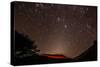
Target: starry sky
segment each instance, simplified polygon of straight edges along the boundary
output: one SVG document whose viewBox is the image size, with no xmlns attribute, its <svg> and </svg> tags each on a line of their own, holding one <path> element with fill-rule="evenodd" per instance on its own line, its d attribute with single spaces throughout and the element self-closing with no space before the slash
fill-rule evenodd
<svg viewBox="0 0 100 67">
<path fill-rule="evenodd" d="M 34 3 L 20 2 L 16 2 L 14 6 L 14 10 L 15 30 L 16 30 L 20 33 L 25 34 L 23 35 L 28 35 L 29 38 L 34 41 L 35 40 L 37 45 L 40 50 L 40 54 L 63 54 L 68 57 L 73 58 L 79 55 L 85 51 L 91 46 L 93 45 L 93 41 L 97 39 L 97 7 L 95 6 L 89 6 L 71 5 L 59 4 L 41 3 Z"/>
</svg>

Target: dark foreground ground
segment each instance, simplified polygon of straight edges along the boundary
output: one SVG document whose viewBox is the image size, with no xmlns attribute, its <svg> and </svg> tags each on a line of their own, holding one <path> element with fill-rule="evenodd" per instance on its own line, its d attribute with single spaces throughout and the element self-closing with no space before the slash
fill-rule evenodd
<svg viewBox="0 0 100 67">
<path fill-rule="evenodd" d="M 61 58 L 57 57 L 59 58 L 51 58 L 53 57 L 49 58 L 51 57 L 47 57 L 51 55 L 42 55 L 42 56 L 35 54 L 31 56 L 29 56 L 22 58 L 15 58 L 14 66 L 15 65 L 30 65 L 34 64 L 32 65 L 37 64 L 45 64 L 54 63 L 58 63 L 71 62 L 75 62 L 88 61 L 92 61 L 97 60 L 97 56 L 96 47 L 98 46 L 94 45 L 92 46 L 86 51 L 79 56 L 73 59 L 69 58 L 64 57 L 66 56 L 60 55 L 63 57 Z M 53 56 L 54 56 L 54 55 L 53 54 Z M 56 56 L 57 56 L 57 55 L 56 54 Z"/>
<path fill-rule="evenodd" d="M 48 54 L 40 55 L 36 52 L 39 52 L 39 49 L 38 51 L 36 44 L 35 46 L 34 41 L 31 41 L 31 40 L 26 37 L 28 36 L 23 36 L 23 35 L 16 32 L 15 33 L 15 43 L 14 47 L 16 48 L 12 48 L 11 60 L 11 64 L 14 65 L 18 66 L 19 65 L 30 65 L 39 64 L 43 64 L 58 63 L 71 62 L 75 62 L 88 61 L 92 61 L 97 60 L 97 42 L 95 39 L 92 46 L 85 51 L 85 52 L 78 56 L 74 58 L 73 59 L 65 56 L 61 54 L 59 56 L 58 54 L 52 55 Z M 31 50 L 34 49 L 34 51 Z"/>
</svg>

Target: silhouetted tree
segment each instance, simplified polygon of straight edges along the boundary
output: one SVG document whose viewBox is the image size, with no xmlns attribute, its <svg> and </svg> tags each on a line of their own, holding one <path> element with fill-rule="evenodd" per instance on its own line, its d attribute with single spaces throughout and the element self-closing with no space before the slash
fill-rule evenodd
<svg viewBox="0 0 100 67">
<path fill-rule="evenodd" d="M 15 33 L 15 48 L 14 46 L 15 50 L 15 56 L 19 57 L 30 56 L 34 54 L 35 54 L 41 50 L 37 49 L 37 45 L 34 43 L 36 42 L 31 40 L 27 37 L 29 36 L 26 36 L 17 32 L 16 30 Z"/>
</svg>

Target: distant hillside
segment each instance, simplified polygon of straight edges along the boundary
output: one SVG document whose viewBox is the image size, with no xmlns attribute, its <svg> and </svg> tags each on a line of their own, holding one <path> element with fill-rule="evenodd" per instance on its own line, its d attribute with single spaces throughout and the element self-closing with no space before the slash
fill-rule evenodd
<svg viewBox="0 0 100 67">
<path fill-rule="evenodd" d="M 74 61 L 88 61 L 97 60 L 97 41 L 95 40 L 93 45 L 89 48 L 83 53 L 79 56 L 74 59 Z"/>
</svg>

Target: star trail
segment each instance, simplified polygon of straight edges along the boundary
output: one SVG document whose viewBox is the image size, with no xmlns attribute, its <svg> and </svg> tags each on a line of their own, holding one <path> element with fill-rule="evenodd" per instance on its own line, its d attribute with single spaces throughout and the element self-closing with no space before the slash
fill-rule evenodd
<svg viewBox="0 0 100 67">
<path fill-rule="evenodd" d="M 75 57 L 79 55 L 92 45 L 94 40 L 96 40 L 97 32 L 96 30 L 97 26 L 97 8 L 94 6 L 89 6 L 71 5 L 67 5 L 59 4 L 61 5 L 56 4 L 42 3 L 27 3 L 23 2 L 21 3 L 16 2 L 14 7 L 15 7 L 14 14 L 15 12 L 15 30 L 16 30 L 21 33 L 29 36 L 29 38 L 36 41 L 37 45 L 40 50 L 40 54 L 64 54 L 64 55 L 72 58 Z"/>
</svg>

